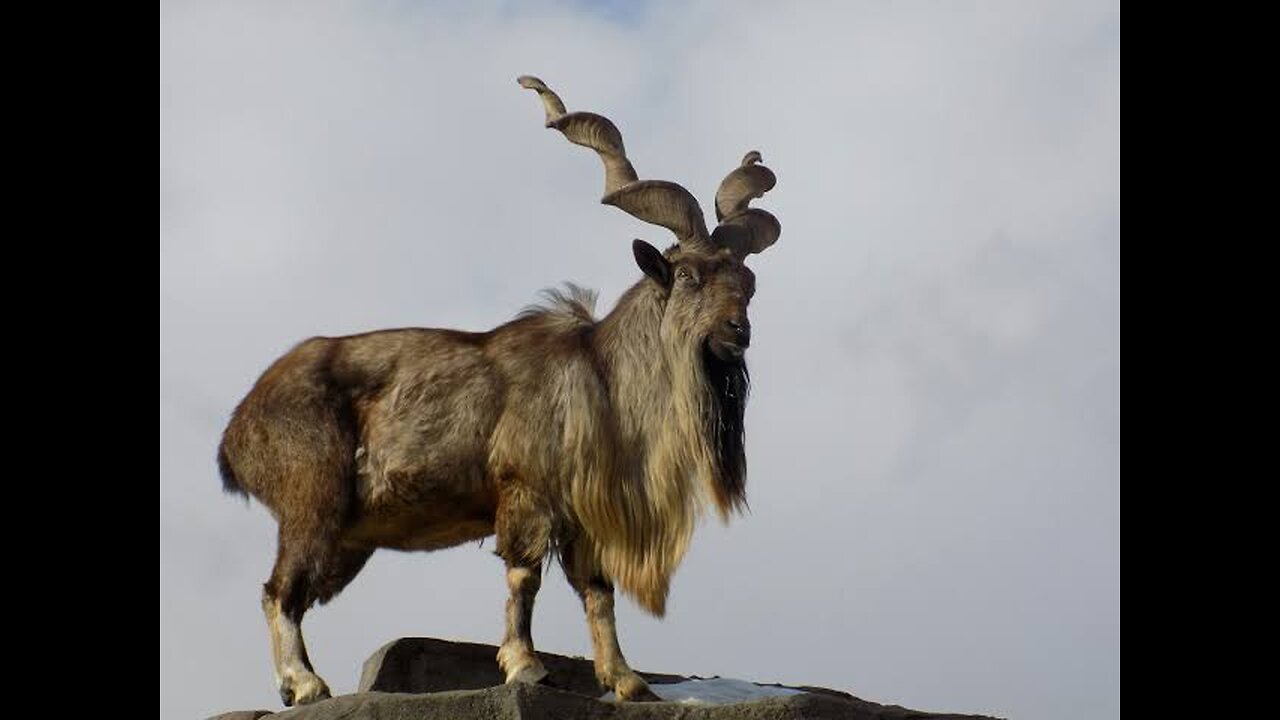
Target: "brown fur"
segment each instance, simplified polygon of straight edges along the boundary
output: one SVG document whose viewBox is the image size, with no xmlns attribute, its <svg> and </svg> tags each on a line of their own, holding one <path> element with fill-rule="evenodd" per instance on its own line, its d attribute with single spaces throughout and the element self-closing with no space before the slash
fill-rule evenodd
<svg viewBox="0 0 1280 720">
<path fill-rule="evenodd" d="M 745 316 L 747 274 L 741 263 L 723 254 L 708 258 L 672 247 L 667 259 L 699 276 L 696 284 L 676 279 L 670 289 L 647 277 L 628 290 L 612 313 L 598 322 L 591 319 L 590 296 L 576 288 L 486 334 L 411 328 L 305 341 L 272 365 L 236 409 L 224 435 L 218 457 L 226 487 L 258 498 L 279 522 L 277 562 L 264 591 L 295 624 L 313 603 L 330 600 L 352 579 L 375 549 L 436 550 L 497 533 L 497 552 L 513 567 L 537 567 L 558 548 L 574 545 L 565 574 L 615 583 L 651 613 L 663 615 L 671 576 L 683 557 L 702 508 L 710 502 L 723 517 L 744 505 L 741 404 L 723 413 L 725 366 L 745 377 L 745 366 L 716 358 L 707 347 L 727 317 Z M 524 591 L 518 609 L 531 612 L 532 596 Z"/>
<path fill-rule="evenodd" d="M 331 597 L 338 589 L 325 569 L 345 551 L 440 549 L 498 532 L 498 553 L 534 563 L 571 538 L 590 549 L 591 561 L 650 612 L 663 613 L 670 577 L 684 554 L 697 517 L 708 499 L 725 516 L 742 505 L 744 494 L 740 412 L 724 429 L 716 389 L 707 376 L 707 366 L 726 364 L 707 354 L 706 338 L 725 315 L 744 312 L 742 265 L 720 255 L 709 260 L 672 248 L 667 255 L 709 275 L 699 290 L 665 289 L 647 277 L 629 290 L 611 314 L 599 322 L 591 320 L 591 296 L 576 287 L 487 334 L 411 328 L 305 341 L 271 366 L 235 411 L 218 453 L 226 487 L 258 497 L 281 523 L 281 557 L 295 546 L 314 550 L 302 606 Z M 739 438 L 727 454 L 722 435 Z M 691 296 L 688 302 L 667 302 L 672 294 Z"/>
<path fill-rule="evenodd" d="M 613 618 L 613 583 L 653 614 L 663 615 L 672 575 L 687 551 L 693 529 L 708 504 L 724 519 L 746 506 L 743 418 L 748 382 L 742 357 L 751 337 L 746 312 L 755 278 L 741 260 L 777 239 L 777 220 L 745 204 L 773 184 L 753 153 L 726 180 L 716 202 L 733 212 L 716 230 L 728 239 L 720 245 L 708 234 L 692 196 L 674 183 L 637 181 L 612 124 L 597 115 L 563 115 L 565 135 L 602 153 L 618 207 L 687 235 L 663 254 L 640 240 L 632 248 L 645 277 L 626 291 L 612 312 L 598 322 L 593 317 L 594 294 L 572 286 L 494 330 L 482 333 L 410 328 L 304 341 L 271 365 L 234 412 L 217 455 L 225 490 L 254 496 L 269 509 L 279 524 L 277 559 L 262 598 L 285 704 L 326 698 L 328 689 L 307 660 L 299 623 L 308 608 L 341 592 L 377 548 L 433 551 L 496 534 L 496 551 L 508 565 L 507 634 L 498 658 L 509 680 L 535 682 L 546 675 L 532 650 L 531 615 L 543 561 L 557 556 L 588 611 L 599 678 L 629 700 L 652 696 L 618 650 Z M 563 105 L 538 80 L 523 79 L 540 87 L 550 113 Z"/>
</svg>

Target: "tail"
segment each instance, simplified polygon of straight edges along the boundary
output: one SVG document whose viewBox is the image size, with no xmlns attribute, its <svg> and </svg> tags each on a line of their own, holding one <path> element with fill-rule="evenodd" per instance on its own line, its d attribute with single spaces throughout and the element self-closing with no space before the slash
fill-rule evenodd
<svg viewBox="0 0 1280 720">
<path fill-rule="evenodd" d="M 241 486 L 234 473 L 226 453 L 225 447 L 220 445 L 217 457 L 218 468 L 222 478 L 224 492 L 234 494 L 238 494 L 248 499 L 248 492 Z"/>
</svg>

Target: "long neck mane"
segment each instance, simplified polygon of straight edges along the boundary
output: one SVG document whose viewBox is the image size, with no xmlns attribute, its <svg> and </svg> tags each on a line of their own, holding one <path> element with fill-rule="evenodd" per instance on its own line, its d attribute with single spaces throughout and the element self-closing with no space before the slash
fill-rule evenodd
<svg viewBox="0 0 1280 720">
<path fill-rule="evenodd" d="M 696 523 L 709 500 L 723 519 L 745 506 L 745 458 L 742 440 L 742 411 L 746 400 L 747 376 L 743 364 L 724 364 L 705 352 L 700 342 L 661 336 L 664 301 L 661 288 L 644 278 L 624 294 L 614 309 L 597 324 L 590 344 L 606 381 L 615 424 L 615 439 L 610 478 L 594 473 L 578 473 L 571 494 L 577 515 L 597 549 L 599 562 L 618 584 L 650 611 L 662 615 L 671 576 L 686 552 Z"/>
</svg>

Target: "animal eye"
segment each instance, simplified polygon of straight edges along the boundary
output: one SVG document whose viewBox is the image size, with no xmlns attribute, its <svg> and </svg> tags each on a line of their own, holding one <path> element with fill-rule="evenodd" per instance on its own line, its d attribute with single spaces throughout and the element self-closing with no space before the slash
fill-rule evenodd
<svg viewBox="0 0 1280 720">
<path fill-rule="evenodd" d="M 696 278 L 692 272 L 686 267 L 678 267 L 676 273 L 677 279 L 688 284 L 696 283 Z"/>
</svg>

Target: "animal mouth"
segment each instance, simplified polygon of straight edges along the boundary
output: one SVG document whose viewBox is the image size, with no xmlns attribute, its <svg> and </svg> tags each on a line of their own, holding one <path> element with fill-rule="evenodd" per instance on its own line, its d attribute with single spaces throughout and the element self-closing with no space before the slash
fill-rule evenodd
<svg viewBox="0 0 1280 720">
<path fill-rule="evenodd" d="M 709 337 L 706 342 L 706 349 L 719 360 L 726 363 L 740 363 L 745 355 L 747 345 L 721 339 L 714 337 Z"/>
</svg>

